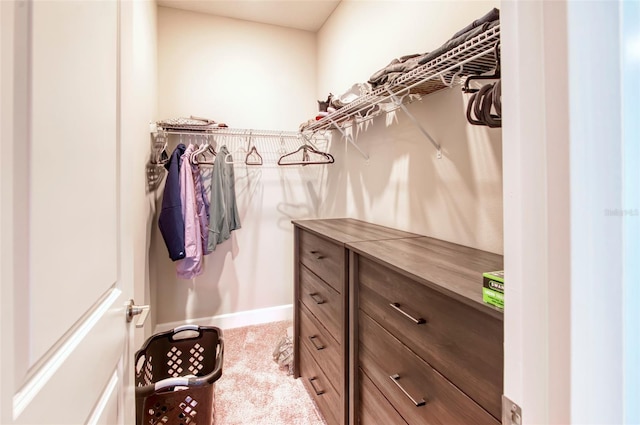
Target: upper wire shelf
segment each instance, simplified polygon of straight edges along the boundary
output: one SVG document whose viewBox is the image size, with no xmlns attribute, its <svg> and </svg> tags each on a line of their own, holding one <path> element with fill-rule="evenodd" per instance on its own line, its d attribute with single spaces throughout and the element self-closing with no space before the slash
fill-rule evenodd
<svg viewBox="0 0 640 425">
<path fill-rule="evenodd" d="M 309 135 L 294 131 L 264 130 L 231 128 L 227 127 L 203 130 L 202 126 L 198 125 L 192 126 L 182 125 L 171 128 L 164 128 L 158 123 L 154 123 L 152 130 L 152 158 L 151 165 L 163 165 L 158 162 L 162 151 L 168 158 L 168 145 L 170 139 L 172 144 L 209 143 L 216 153 L 222 145 L 227 146 L 229 153 L 223 160 L 227 163 L 237 166 L 263 166 L 300 165 L 326 163 L 333 163 L 332 157 L 328 153 L 330 142 L 330 134 L 321 133 Z M 303 153 L 312 152 L 306 156 L 292 155 L 300 151 L 302 147 L 306 147 Z M 321 156 L 319 161 L 315 156 Z M 285 162 L 282 157 L 288 158 Z"/>
<path fill-rule="evenodd" d="M 408 95 L 424 96 L 462 82 L 464 77 L 481 74 L 491 71 L 496 68 L 496 61 L 493 54 L 496 44 L 500 38 L 500 24 L 484 32 L 421 66 L 398 77 L 393 83 L 379 87 L 306 127 L 303 131 L 314 133 L 349 126 L 355 120 L 367 120 L 390 108 L 375 108 L 379 104 L 389 103 L 391 109 L 397 109 Z"/>
<path fill-rule="evenodd" d="M 225 127 L 213 127 L 194 125 L 196 126 L 189 126 L 185 125 L 177 126 L 164 127 L 156 123 L 156 129 L 151 132 L 163 134 L 194 135 L 232 136 L 239 137 L 273 137 L 300 138 L 303 136 L 297 131 L 262 130 L 258 129 L 244 129 Z"/>
</svg>

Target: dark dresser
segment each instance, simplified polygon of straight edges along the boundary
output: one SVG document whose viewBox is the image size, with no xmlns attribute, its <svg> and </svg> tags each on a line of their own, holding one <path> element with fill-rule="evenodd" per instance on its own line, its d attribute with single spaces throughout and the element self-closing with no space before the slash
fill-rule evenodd
<svg viewBox="0 0 640 425">
<path fill-rule="evenodd" d="M 295 377 L 301 377 L 328 424 L 360 423 L 365 424 L 500 424 L 503 372 L 503 324 L 501 311 L 482 303 L 482 272 L 503 269 L 502 256 L 353 219 L 294 220 L 295 284 L 294 326 L 295 330 Z"/>
</svg>

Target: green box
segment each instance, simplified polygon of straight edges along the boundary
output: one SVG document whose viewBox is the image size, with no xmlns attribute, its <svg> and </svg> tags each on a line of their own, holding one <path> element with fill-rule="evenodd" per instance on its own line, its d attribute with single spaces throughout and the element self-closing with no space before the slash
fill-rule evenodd
<svg viewBox="0 0 640 425">
<path fill-rule="evenodd" d="M 483 273 L 483 301 L 486 303 L 502 309 L 504 308 L 504 271 L 495 271 Z"/>
</svg>

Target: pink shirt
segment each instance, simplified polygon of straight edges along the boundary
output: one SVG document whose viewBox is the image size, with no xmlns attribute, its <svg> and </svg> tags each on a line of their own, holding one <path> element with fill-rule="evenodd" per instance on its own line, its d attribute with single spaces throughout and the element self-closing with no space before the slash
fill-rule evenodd
<svg viewBox="0 0 640 425">
<path fill-rule="evenodd" d="M 203 273 L 203 254 L 200 223 L 196 201 L 196 197 L 193 173 L 190 160 L 191 154 L 195 148 L 193 145 L 189 145 L 182 156 L 182 164 L 179 172 L 180 182 L 180 192 L 184 222 L 185 236 L 185 257 L 176 262 L 177 272 L 177 277 L 185 279 L 191 279 Z"/>
</svg>

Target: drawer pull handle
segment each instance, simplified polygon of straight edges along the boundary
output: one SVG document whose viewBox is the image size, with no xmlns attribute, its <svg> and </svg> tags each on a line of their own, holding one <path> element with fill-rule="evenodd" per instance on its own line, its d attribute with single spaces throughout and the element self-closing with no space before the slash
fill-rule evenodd
<svg viewBox="0 0 640 425">
<path fill-rule="evenodd" d="M 312 343 L 316 349 L 317 350 L 319 351 L 325 348 L 325 346 L 321 344 L 319 345 L 315 343 L 315 339 L 316 339 L 319 337 L 315 335 L 313 336 L 309 336 L 309 338 Z"/>
<path fill-rule="evenodd" d="M 395 374 L 390 376 L 389 377 L 406 396 L 414 403 L 417 408 L 426 404 L 426 401 L 423 399 L 417 401 L 402 387 L 398 381 L 400 378 L 399 374 Z"/>
<path fill-rule="evenodd" d="M 425 319 L 421 318 L 416 319 L 412 316 L 401 309 L 399 303 L 390 303 L 389 305 L 397 311 L 406 317 L 417 325 L 418 325 L 426 323 Z"/>
<path fill-rule="evenodd" d="M 313 299 L 313 301 L 317 304 L 321 304 L 325 303 L 325 299 L 324 301 L 317 293 L 312 293 L 308 295 Z"/>
<path fill-rule="evenodd" d="M 317 396 L 319 396 L 325 393 L 325 391 L 323 390 L 318 390 L 315 386 L 313 382 L 313 381 L 317 380 L 317 377 L 313 377 L 308 379 L 310 384 L 312 387 Z"/>
<path fill-rule="evenodd" d="M 309 251 L 311 252 L 309 253 L 314 254 L 315 258 L 318 260 L 324 259 L 326 257 L 320 253 L 320 252 L 316 250 Z"/>
</svg>

